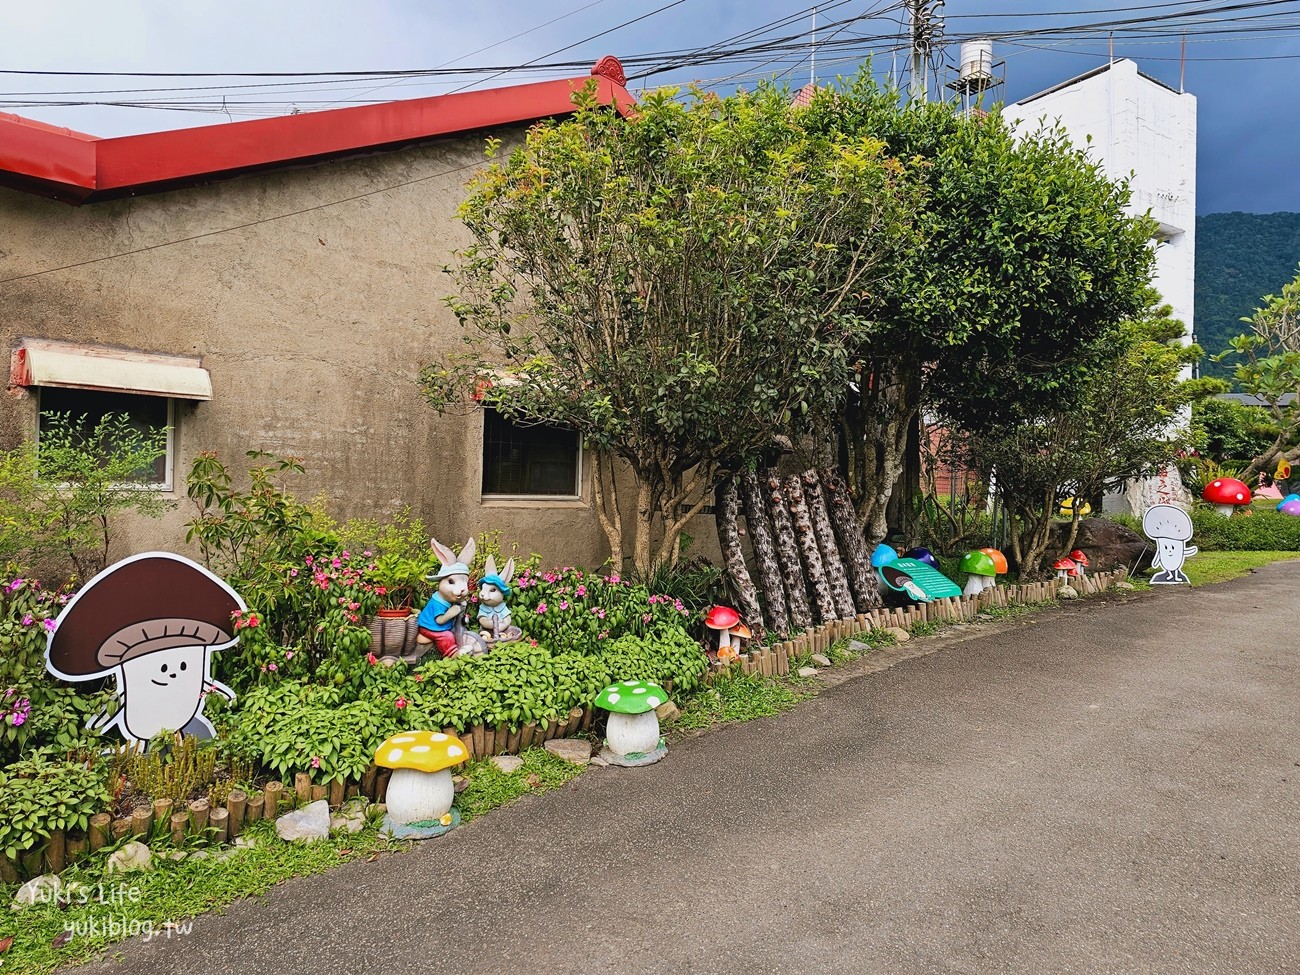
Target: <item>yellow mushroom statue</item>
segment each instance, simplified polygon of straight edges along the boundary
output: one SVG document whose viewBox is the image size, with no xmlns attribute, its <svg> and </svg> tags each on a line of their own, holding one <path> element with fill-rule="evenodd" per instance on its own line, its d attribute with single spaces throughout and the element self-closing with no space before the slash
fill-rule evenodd
<svg viewBox="0 0 1300 975">
<path fill-rule="evenodd" d="M 376 750 L 375 765 L 393 770 L 386 792 L 387 813 L 383 828 L 398 839 L 426 838 L 441 835 L 459 824 L 459 813 L 453 808 L 454 790 L 451 768 L 468 759 L 468 749 L 457 736 L 440 732 L 408 731 L 391 736 Z"/>
</svg>

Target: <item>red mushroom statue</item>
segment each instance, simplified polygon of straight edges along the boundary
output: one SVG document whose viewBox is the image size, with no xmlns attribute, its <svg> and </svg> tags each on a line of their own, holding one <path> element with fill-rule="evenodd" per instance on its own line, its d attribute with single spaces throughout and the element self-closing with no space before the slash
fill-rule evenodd
<svg viewBox="0 0 1300 975">
<path fill-rule="evenodd" d="M 1053 563 L 1052 567 L 1057 573 L 1057 578 L 1063 580 L 1067 581 L 1072 572 L 1077 570 L 1077 565 L 1071 558 L 1064 557 L 1057 560 Z"/>
<path fill-rule="evenodd" d="M 717 631 L 718 647 L 719 649 L 732 647 L 731 630 L 740 623 L 740 617 L 737 611 L 729 607 L 723 606 L 712 606 L 704 621 L 705 627 Z"/>
<path fill-rule="evenodd" d="M 1250 488 L 1243 482 L 1234 478 L 1218 478 L 1206 485 L 1202 493 L 1202 499 L 1214 505 L 1217 511 L 1225 517 L 1230 517 L 1235 508 L 1249 505 L 1252 499 Z"/>
</svg>

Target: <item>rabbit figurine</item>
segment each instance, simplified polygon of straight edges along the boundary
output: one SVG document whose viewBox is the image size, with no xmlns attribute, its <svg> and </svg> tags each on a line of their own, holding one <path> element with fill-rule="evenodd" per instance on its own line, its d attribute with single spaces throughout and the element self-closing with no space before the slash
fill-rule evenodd
<svg viewBox="0 0 1300 975">
<path fill-rule="evenodd" d="M 485 573 L 480 582 L 478 621 L 481 639 L 489 646 L 499 642 L 515 641 L 522 637 L 522 630 L 512 623 L 512 617 L 506 601 L 510 594 L 510 584 L 515 568 L 513 559 L 508 559 L 503 570 L 499 574 L 493 556 L 488 556 L 485 567 Z"/>
<path fill-rule="evenodd" d="M 409 664 L 415 663 L 429 651 L 431 645 L 435 645 L 445 659 L 466 652 L 474 653 L 475 645 L 482 645 L 476 636 L 472 641 L 461 639 L 465 632 L 461 617 L 465 610 L 469 592 L 470 565 L 476 552 L 476 541 L 471 537 L 459 554 L 435 539 L 431 539 L 431 546 L 441 563 L 438 572 L 425 578 L 437 582 L 437 588 L 417 618 L 418 634 L 414 653 L 400 658 Z M 396 658 L 384 658 L 385 663 L 396 663 Z"/>
</svg>

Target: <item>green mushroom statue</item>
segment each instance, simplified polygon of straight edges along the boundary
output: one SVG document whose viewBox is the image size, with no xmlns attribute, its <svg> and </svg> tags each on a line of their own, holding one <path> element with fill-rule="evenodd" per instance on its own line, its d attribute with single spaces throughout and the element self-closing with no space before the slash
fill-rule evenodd
<svg viewBox="0 0 1300 975">
<path fill-rule="evenodd" d="M 613 764 L 648 764 L 666 755 L 666 747 L 660 738 L 657 708 L 669 700 L 667 693 L 658 685 L 649 681 L 624 681 L 606 687 L 596 698 L 595 705 L 610 711 L 606 731 L 606 747 L 601 756 Z"/>
<path fill-rule="evenodd" d="M 968 552 L 961 561 L 961 569 L 969 575 L 962 595 L 967 596 L 975 595 L 987 588 L 992 588 L 996 583 L 996 577 L 997 571 L 994 559 L 983 550 Z"/>
</svg>

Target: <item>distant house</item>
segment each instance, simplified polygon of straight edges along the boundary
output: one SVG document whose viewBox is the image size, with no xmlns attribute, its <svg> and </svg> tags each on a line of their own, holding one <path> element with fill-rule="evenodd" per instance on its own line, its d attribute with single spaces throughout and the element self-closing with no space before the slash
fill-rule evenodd
<svg viewBox="0 0 1300 975">
<path fill-rule="evenodd" d="M 166 459 L 155 474 L 160 490 L 183 500 L 185 475 L 198 451 L 211 451 L 238 468 L 251 447 L 302 457 L 308 471 L 302 493 L 326 492 L 341 515 L 381 516 L 408 502 L 449 543 L 492 527 L 553 559 L 598 565 L 608 552 L 591 508 L 590 471 L 576 434 L 564 430 L 520 429 L 494 413 L 441 417 L 425 404 L 416 380 L 421 366 L 460 346 L 461 327 L 442 301 L 452 284 L 441 270 L 469 237 L 453 216 L 490 135 L 517 141 L 532 122 L 572 113 L 571 94 L 590 79 L 583 77 L 104 140 L 9 115 L 0 115 L 0 321 L 11 357 L 9 393 L 0 412 L 0 447 L 38 435 L 38 411 L 129 412 L 141 426 L 172 429 Z M 182 505 L 162 521 L 131 524 L 121 538 L 124 549 L 181 548 L 187 513 Z M 625 111 L 632 103 L 620 64 L 606 57 L 593 69 L 600 101 Z"/>
</svg>

